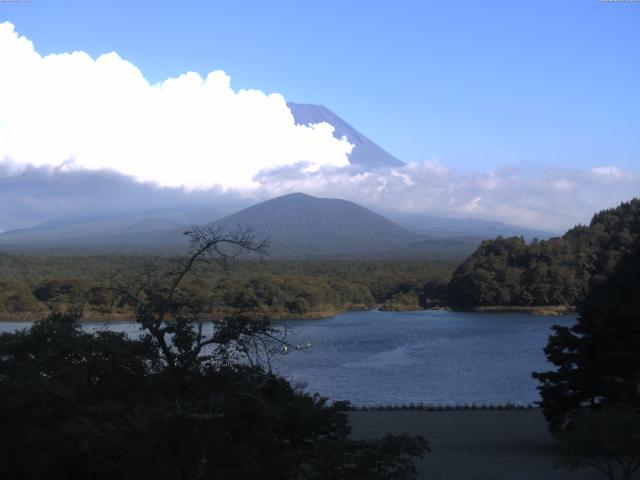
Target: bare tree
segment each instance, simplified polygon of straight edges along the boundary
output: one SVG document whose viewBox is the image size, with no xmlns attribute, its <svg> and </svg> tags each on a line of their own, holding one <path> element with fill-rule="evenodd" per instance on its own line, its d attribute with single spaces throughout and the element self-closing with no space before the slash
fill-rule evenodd
<svg viewBox="0 0 640 480">
<path fill-rule="evenodd" d="M 101 479 L 116 478 L 170 478 L 174 479 L 233 478 L 312 480 L 329 479 L 408 480 L 418 477 L 414 461 L 429 449 L 423 437 L 394 436 L 368 440 L 351 440 L 345 402 L 329 404 L 327 399 L 300 391 L 259 361 L 283 345 L 266 318 L 256 320 L 239 311 L 204 327 L 203 314 L 209 305 L 200 288 L 190 288 L 191 280 L 210 269 L 198 269 L 201 264 L 216 263 L 226 267 L 243 252 L 264 252 L 265 245 L 245 230 L 228 233 L 208 226 L 186 232 L 192 242 L 190 252 L 170 266 L 165 259 L 148 263 L 134 277 L 115 279 L 113 289 L 118 298 L 135 306 L 135 317 L 144 332 L 141 341 L 112 332 L 86 333 L 76 323 L 80 315 L 58 314 L 24 332 L 0 335 L 0 397 L 3 415 L 0 424 L 0 469 L 2 478 L 84 477 Z"/>
<path fill-rule="evenodd" d="M 210 300 L 184 288 L 185 280 L 190 276 L 198 276 L 197 267 L 201 264 L 216 264 L 225 269 L 238 261 L 238 257 L 248 253 L 265 254 L 269 242 L 257 239 L 248 228 L 239 228 L 230 232 L 216 226 L 197 226 L 184 234 L 189 237 L 190 247 L 187 255 L 178 259 L 172 268 L 164 268 L 157 262 L 147 263 L 137 275 L 124 279 L 112 280 L 112 289 L 117 300 L 133 305 L 136 319 L 143 331 L 143 339 L 151 343 L 160 350 L 168 368 L 190 366 L 206 354 L 209 360 L 224 363 L 235 361 L 240 354 L 250 363 L 264 359 L 268 362 L 269 354 L 276 350 L 282 342 L 266 318 L 256 319 L 241 315 L 235 315 L 217 322 L 203 320 L 203 312 L 210 311 Z M 205 323 L 211 327 L 205 333 Z"/>
</svg>

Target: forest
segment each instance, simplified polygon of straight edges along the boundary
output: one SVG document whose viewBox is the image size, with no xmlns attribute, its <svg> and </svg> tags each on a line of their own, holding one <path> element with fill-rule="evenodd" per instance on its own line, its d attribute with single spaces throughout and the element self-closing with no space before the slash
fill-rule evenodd
<svg viewBox="0 0 640 480">
<path fill-rule="evenodd" d="M 551 433 L 562 442 L 560 465 L 571 469 L 592 466 L 610 478 L 630 480 L 640 468 L 638 409 L 638 262 L 640 258 L 640 199 L 595 214 L 589 226 L 577 226 L 559 238 L 528 243 L 518 237 L 487 240 L 462 265 L 441 261 L 220 261 L 221 251 L 213 249 L 213 261 L 203 254 L 212 248 L 207 236 L 192 238 L 192 258 L 205 257 L 195 264 L 188 257 L 114 256 L 24 256 L 0 253 L 0 312 L 5 319 L 46 319 L 21 332 L 0 335 L 0 347 L 4 360 L 0 366 L 0 458 L 2 478 L 68 478 L 71 471 L 93 478 L 191 478 L 392 479 L 416 479 L 415 461 L 429 451 L 429 443 L 421 436 L 398 435 L 366 440 L 353 440 L 345 411 L 351 406 L 303 392 L 272 372 L 260 354 L 275 354 L 281 347 L 270 319 L 323 317 L 343 310 L 373 308 L 405 310 L 447 305 L 462 309 L 492 306 L 578 305 L 578 317 L 574 327 L 555 327 L 544 352 L 557 369 L 532 374 L 540 383 L 541 406 Z M 79 325 L 79 320 L 136 320 L 144 333 L 139 340 L 112 332 L 86 333 Z M 212 336 L 203 335 L 202 322 L 217 317 Z M 242 244 L 252 250 L 252 239 Z"/>
<path fill-rule="evenodd" d="M 233 265 L 199 265 L 187 286 L 192 294 L 203 298 L 204 314 L 218 319 L 232 311 L 245 311 L 257 316 L 266 315 L 273 319 L 327 317 L 342 311 L 377 308 L 385 310 L 411 310 L 445 306 L 465 310 L 485 307 L 575 306 L 583 300 L 592 281 L 608 277 L 640 234 L 640 199 L 634 199 L 615 208 L 596 213 L 588 226 L 579 225 L 569 230 L 561 237 L 527 243 L 522 237 L 497 238 L 483 242 L 461 265 L 452 260 L 427 259 L 341 260 L 294 260 L 247 259 Z M 111 287 L 116 280 L 143 275 L 150 270 L 171 271 L 178 257 L 109 255 L 95 256 L 34 256 L 0 253 L 0 320 L 35 320 L 50 312 L 80 308 L 85 320 L 119 320 L 131 318 L 132 306 L 125 301 L 115 301 Z"/>
<path fill-rule="evenodd" d="M 640 199 L 634 199 L 615 208 L 596 213 L 588 226 L 579 225 L 566 232 L 562 237 L 527 243 L 520 237 L 501 238 L 485 242 L 455 271 L 447 289 L 448 303 L 456 308 L 467 309 L 482 306 L 520 306 L 575 305 L 585 298 L 591 280 L 610 276 L 622 256 L 630 251 L 634 241 L 640 234 Z"/>
<path fill-rule="evenodd" d="M 143 332 L 139 338 L 128 338 L 125 334 L 108 331 L 84 332 L 79 323 L 82 312 L 74 308 L 55 312 L 25 330 L 0 335 L 0 477 L 7 480 L 88 478 L 97 479 L 196 479 L 387 480 L 411 480 L 417 477 L 415 461 L 429 451 L 429 443 L 420 436 L 391 435 L 370 439 L 352 439 L 346 411 L 350 406 L 345 402 L 329 403 L 327 399 L 294 386 L 271 370 L 269 357 L 276 354 L 284 341 L 280 332 L 271 326 L 268 318 L 251 318 L 240 309 L 211 324 L 212 330 L 205 332 L 201 315 L 208 296 L 193 289 L 199 276 L 196 266 L 225 262 L 229 257 L 218 248 L 227 243 L 249 251 L 260 251 L 260 243 L 247 236 L 227 235 L 205 227 L 191 233 L 191 251 L 185 256 L 161 267 L 146 264 L 141 273 L 112 279 L 113 298 L 126 300 Z"/>
<path fill-rule="evenodd" d="M 267 315 L 272 319 L 324 317 L 343 311 L 376 307 L 389 310 L 413 310 L 441 304 L 445 296 L 446 286 L 456 266 L 453 262 L 424 260 L 346 261 L 269 261 L 247 260 L 225 268 L 215 265 L 199 265 L 195 275 L 187 282 L 191 293 L 206 298 L 204 314 L 219 318 L 231 311 L 246 311 L 258 316 Z M 88 320 L 131 319 L 132 306 L 123 300 L 115 301 L 111 287 L 116 280 L 141 275 L 150 269 L 171 271 L 177 258 L 167 257 L 120 256 L 29 256 L 0 253 L 0 318 L 11 320 L 39 318 L 51 310 L 65 311 L 72 307 L 82 309 L 83 318 Z"/>
</svg>

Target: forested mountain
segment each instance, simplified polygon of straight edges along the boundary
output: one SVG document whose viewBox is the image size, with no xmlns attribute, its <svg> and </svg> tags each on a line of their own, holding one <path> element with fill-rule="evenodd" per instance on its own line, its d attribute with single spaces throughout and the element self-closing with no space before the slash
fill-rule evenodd
<svg viewBox="0 0 640 480">
<path fill-rule="evenodd" d="M 405 244 L 421 240 L 419 236 L 404 229 L 383 217 L 352 202 L 336 199 L 317 198 L 300 193 L 296 193 L 275 198 L 248 208 L 213 223 L 227 230 L 249 227 L 257 237 L 270 239 L 270 251 L 276 255 L 287 252 L 328 253 L 341 253 L 402 248 Z"/>
<path fill-rule="evenodd" d="M 174 253 L 182 251 L 189 245 L 182 232 L 195 225 L 211 224 L 229 231 L 241 228 L 250 229 L 257 238 L 270 240 L 269 257 L 291 259 L 327 257 L 338 258 L 408 258 L 412 257 L 463 258 L 476 248 L 481 239 L 476 237 L 437 238 L 408 231 L 386 218 L 352 202 L 338 199 L 316 198 L 299 192 L 268 200 L 222 218 L 220 212 L 212 208 L 176 213 L 99 218 L 90 217 L 45 223 L 33 228 L 0 233 L 0 250 L 18 253 L 59 254 L 69 255 Z"/>
<path fill-rule="evenodd" d="M 109 254 L 175 254 L 188 247 L 183 232 L 195 225 L 205 225 L 228 216 L 219 225 L 234 228 L 240 224 L 254 229 L 257 235 L 272 238 L 272 244 L 268 254 L 275 258 L 303 258 L 329 256 L 336 258 L 394 258 L 429 257 L 461 259 L 472 253 L 482 239 L 491 238 L 501 234 L 548 237 L 547 233 L 476 219 L 449 219 L 437 217 L 394 213 L 391 221 L 388 213 L 376 213 L 352 202 L 336 199 L 322 199 L 298 193 L 275 198 L 240 211 L 236 210 L 247 205 L 247 199 L 231 204 L 177 204 L 171 207 L 136 210 L 139 206 L 132 199 L 130 212 L 117 211 L 106 213 L 89 205 L 85 212 L 69 217 L 57 216 L 31 227 L 0 232 L 0 251 L 33 254 L 96 255 Z M 119 197 L 115 189 L 112 195 Z"/>
<path fill-rule="evenodd" d="M 270 256 L 277 258 L 316 258 L 320 257 L 351 258 L 462 257 L 469 254 L 478 244 L 478 240 L 460 239 L 439 239 L 417 234 L 404 229 L 386 218 L 352 202 L 339 199 L 319 198 L 300 193 L 294 193 L 269 200 L 248 208 L 213 223 L 229 232 L 238 228 L 252 230 L 256 237 L 268 239 L 270 243 L 268 250 Z"/>
<path fill-rule="evenodd" d="M 484 242 L 456 271 L 448 287 L 449 303 L 460 308 L 469 308 L 486 305 L 523 306 L 544 305 L 574 305 L 584 298 L 591 279 L 595 276 L 608 276 L 615 268 L 620 258 L 629 251 L 633 242 L 640 234 L 640 199 L 634 199 L 615 208 L 596 213 L 588 226 L 576 226 L 560 237 L 542 241 L 534 241 L 528 244 L 521 237 L 501 238 Z"/>
</svg>

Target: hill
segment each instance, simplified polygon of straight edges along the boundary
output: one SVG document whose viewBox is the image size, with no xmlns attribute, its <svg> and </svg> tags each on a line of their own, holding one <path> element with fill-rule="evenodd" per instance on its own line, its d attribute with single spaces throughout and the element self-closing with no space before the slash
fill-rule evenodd
<svg viewBox="0 0 640 480">
<path fill-rule="evenodd" d="M 596 213 L 588 226 L 575 226 L 562 236 L 543 241 L 535 241 L 527 244 L 522 237 L 501 238 L 485 242 L 456 270 L 448 288 L 449 303 L 460 308 L 472 308 L 480 306 L 518 306 L 575 305 L 584 299 L 591 282 L 608 277 L 615 269 L 620 258 L 629 252 L 633 244 L 640 236 L 640 199 L 634 199 L 615 208 Z"/>
<path fill-rule="evenodd" d="M 521 235 L 545 238 L 545 233 L 497 223 L 471 219 L 445 219 L 433 216 L 393 214 L 401 224 L 350 201 L 314 197 L 300 193 L 293 193 L 265 201 L 224 217 L 222 212 L 214 208 L 201 208 L 164 210 L 120 216 L 89 216 L 50 221 L 31 228 L 9 231 L 0 234 L 0 250 L 25 253 L 86 254 L 120 253 L 129 254 L 152 253 L 172 253 L 186 248 L 186 242 L 182 232 L 191 226 L 213 223 L 226 229 L 249 227 L 258 237 L 271 239 L 270 256 L 274 258 L 317 258 L 321 257 L 344 258 L 463 258 L 473 252 L 482 240 L 497 235 L 516 232 Z"/>
<path fill-rule="evenodd" d="M 326 257 L 339 258 L 401 258 L 414 257 L 463 258 L 475 248 L 480 240 L 472 238 L 446 239 L 434 238 L 408 231 L 382 216 L 352 202 L 336 199 L 316 198 L 299 192 L 275 198 L 247 208 L 216 221 L 221 214 L 212 208 L 184 213 L 167 213 L 145 216 L 95 218 L 89 217 L 50 222 L 31 228 L 0 233 L 0 249 L 11 252 L 34 253 L 91 254 L 114 253 L 136 254 L 145 253 L 174 253 L 187 247 L 184 230 L 196 224 L 209 224 L 226 229 L 250 228 L 258 238 L 268 238 L 271 242 L 269 253 L 271 257 L 293 259 Z"/>
<path fill-rule="evenodd" d="M 121 253 L 143 253 L 149 250 L 168 249 L 184 246 L 184 238 L 175 232 L 196 224 L 209 223 L 225 215 L 218 210 L 211 208 L 199 208 L 186 211 L 161 211 L 121 216 L 89 216 L 51 221 L 29 228 L 9 231 L 0 234 L 0 249 L 7 251 L 37 252 L 90 253 L 116 252 Z"/>
<path fill-rule="evenodd" d="M 452 258 L 461 259 L 472 253 L 482 240 L 497 232 L 518 232 L 527 236 L 527 229 L 469 219 L 456 220 L 413 216 L 411 221 L 402 226 L 381 215 L 350 201 L 314 197 L 300 193 L 295 193 L 268 200 L 224 217 L 220 211 L 213 208 L 201 208 L 192 210 L 160 211 L 124 216 L 91 216 L 52 221 L 28 229 L 14 230 L 0 234 L 0 250 L 25 253 L 86 254 L 121 253 L 127 254 L 174 253 L 187 247 L 182 231 L 192 226 L 213 223 L 226 229 L 249 227 L 259 238 L 270 238 L 270 257 L 295 259 L 328 257 L 335 258 Z M 402 220 L 408 216 L 396 215 Z"/>
<path fill-rule="evenodd" d="M 383 149 L 325 106 L 321 105 L 288 103 L 288 106 L 292 113 L 297 124 L 304 125 L 325 122 L 330 124 L 335 128 L 334 135 L 337 138 L 347 137 L 348 141 L 355 146 L 349 157 L 350 163 L 368 168 L 395 167 L 404 165 L 405 164 Z"/>
<path fill-rule="evenodd" d="M 302 257 L 341 256 L 355 257 L 376 255 L 388 257 L 393 256 L 399 257 L 416 254 L 434 254 L 438 251 L 450 246 L 459 247 L 460 251 L 469 250 L 468 242 L 450 242 L 445 243 L 406 230 L 382 216 L 375 213 L 353 202 L 337 199 L 318 198 L 300 193 L 295 193 L 275 198 L 253 206 L 214 222 L 214 225 L 229 230 L 237 228 L 250 228 L 258 238 L 268 238 L 271 244 L 269 250 L 270 254 L 275 257 L 298 258 Z"/>
</svg>

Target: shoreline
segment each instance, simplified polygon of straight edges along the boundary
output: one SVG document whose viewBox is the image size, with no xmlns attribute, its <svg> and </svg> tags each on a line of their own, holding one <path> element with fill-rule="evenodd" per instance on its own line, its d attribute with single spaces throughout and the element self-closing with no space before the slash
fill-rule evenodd
<svg viewBox="0 0 640 480">
<path fill-rule="evenodd" d="M 470 311 L 478 313 L 529 313 L 534 315 L 549 316 L 557 316 L 568 315 L 576 313 L 576 306 L 567 305 L 530 306 L 505 306 L 495 305 L 493 306 L 481 306 L 473 308 Z"/>
<path fill-rule="evenodd" d="M 450 307 L 441 305 L 424 308 L 406 308 L 402 306 L 395 307 L 389 305 L 377 304 L 369 307 L 362 305 L 353 305 L 348 308 L 336 309 L 328 309 L 312 311 L 302 314 L 271 314 L 259 312 L 256 316 L 262 315 L 269 316 L 272 321 L 320 320 L 334 317 L 342 313 L 371 311 L 398 312 L 443 311 L 482 313 L 526 313 L 543 316 L 560 316 L 573 314 L 577 311 L 574 306 L 563 305 L 541 306 L 482 306 L 467 310 L 455 310 Z M 116 312 L 104 313 L 92 311 L 87 311 L 80 319 L 81 323 L 97 322 L 110 323 L 122 323 L 135 321 L 131 312 Z M 25 323 L 34 322 L 46 318 L 49 312 L 42 311 L 40 312 L 24 312 L 18 313 L 0 312 L 0 323 L 14 322 L 19 323 Z M 214 320 L 222 316 L 222 312 L 215 312 L 202 315 Z"/>
<path fill-rule="evenodd" d="M 342 313 L 346 313 L 356 311 L 371 311 L 377 308 L 349 308 L 338 310 L 320 310 L 309 312 L 305 314 L 271 314 L 260 312 L 253 314 L 257 317 L 262 316 L 267 316 L 273 321 L 317 320 L 330 318 Z M 79 323 L 101 322 L 108 323 L 126 323 L 135 321 L 134 313 L 130 312 L 103 313 L 91 311 L 83 313 Z M 45 319 L 50 312 L 46 311 L 40 312 L 26 312 L 16 313 L 0 312 L 0 323 L 31 323 Z M 223 315 L 219 312 L 212 313 L 202 313 L 203 320 L 207 321 L 211 320 L 215 321 L 219 320 Z"/>
</svg>

